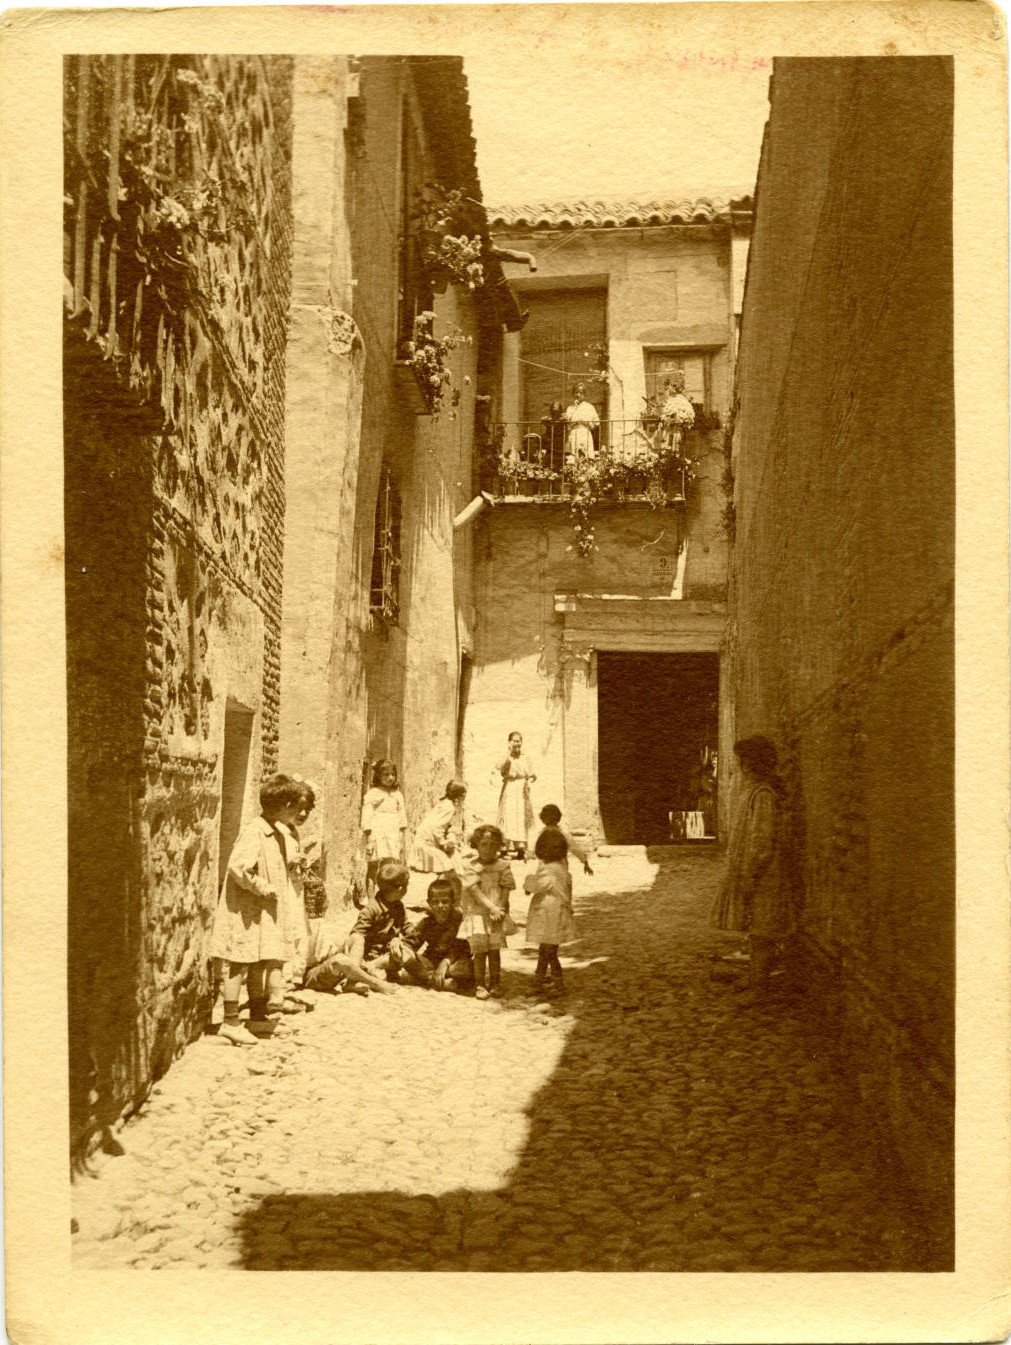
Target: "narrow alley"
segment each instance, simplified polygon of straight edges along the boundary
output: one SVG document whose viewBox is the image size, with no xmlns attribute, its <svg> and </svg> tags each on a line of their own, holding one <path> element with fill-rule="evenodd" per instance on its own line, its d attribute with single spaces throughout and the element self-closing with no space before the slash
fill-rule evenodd
<svg viewBox="0 0 1011 1345">
<path fill-rule="evenodd" d="M 498 1271 L 871 1271 L 931 1269 L 931 1249 L 916 1241 L 917 1219 L 875 1157 L 866 1120 L 857 1114 L 808 1005 L 785 990 L 764 1011 L 742 1007 L 725 956 L 737 940 L 709 929 L 706 916 L 724 861 L 715 852 L 619 849 L 598 860 L 594 878 L 576 878 L 577 942 L 564 949 L 568 994 L 554 1004 L 527 996 L 533 964 L 518 934 L 505 960 L 505 999 L 485 1002 L 405 987 L 393 996 L 315 996 L 315 1011 L 287 1020 L 284 1035 L 251 1048 L 229 1048 L 208 1035 L 190 1048 L 120 1135 L 125 1154 L 95 1160 L 94 1179 L 75 1183 L 76 1267 Z"/>
</svg>

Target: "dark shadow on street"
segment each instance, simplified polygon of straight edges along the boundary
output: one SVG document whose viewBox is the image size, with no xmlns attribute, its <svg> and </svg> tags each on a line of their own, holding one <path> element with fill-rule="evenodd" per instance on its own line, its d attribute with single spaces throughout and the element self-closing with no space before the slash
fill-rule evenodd
<svg viewBox="0 0 1011 1345">
<path fill-rule="evenodd" d="M 732 964 L 713 960 L 740 946 L 740 940 L 709 930 L 700 890 L 714 886 L 722 867 L 719 856 L 663 848 L 652 853 L 659 867 L 651 886 L 585 896 L 576 907 L 580 938 L 567 959 L 565 1002 L 539 1005 L 522 996 L 528 965 L 507 979 L 507 1000 L 474 1010 L 565 1016 L 571 1026 L 557 1069 L 528 1105 L 529 1132 L 523 1152 L 501 1188 L 416 1196 L 389 1190 L 356 1193 L 267 1195 L 243 1217 L 243 1262 L 249 1269 L 553 1271 L 918 1271 L 952 1269 L 951 1239 L 931 1235 L 924 1218 L 881 1157 L 834 1061 L 826 1027 L 787 974 L 767 1008 L 741 1008 Z"/>
</svg>

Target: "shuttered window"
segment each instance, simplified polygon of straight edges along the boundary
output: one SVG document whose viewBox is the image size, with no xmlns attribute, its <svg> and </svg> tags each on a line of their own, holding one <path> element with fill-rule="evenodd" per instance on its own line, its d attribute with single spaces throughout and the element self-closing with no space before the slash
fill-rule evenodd
<svg viewBox="0 0 1011 1345">
<path fill-rule="evenodd" d="M 528 293 L 523 296 L 530 315 L 521 336 L 524 420 L 535 422 L 548 413 L 552 402 L 557 401 L 565 408 L 571 401 L 577 384 L 584 381 L 586 399 L 595 405 L 602 420 L 607 418 L 607 383 L 588 378 L 601 364 L 600 349 L 606 350 L 607 334 L 606 316 L 607 290 L 564 290 Z"/>
</svg>

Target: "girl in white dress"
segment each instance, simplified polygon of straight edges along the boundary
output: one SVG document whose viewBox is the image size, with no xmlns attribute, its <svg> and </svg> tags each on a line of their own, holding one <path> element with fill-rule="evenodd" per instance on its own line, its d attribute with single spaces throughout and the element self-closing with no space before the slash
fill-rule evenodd
<svg viewBox="0 0 1011 1345">
<path fill-rule="evenodd" d="M 540 861 L 537 871 L 525 879 L 524 888 L 532 897 L 527 915 L 526 942 L 538 946 L 538 959 L 531 992 L 538 995 L 544 992 L 546 982 L 550 977 L 554 994 L 564 990 L 561 964 L 558 957 L 558 946 L 575 938 L 575 927 L 572 911 L 572 885 L 567 864 L 568 847 L 560 829 L 548 826 L 537 839 L 534 852 Z"/>
<path fill-rule="evenodd" d="M 406 844 L 407 818 L 403 796 L 398 787 L 398 773 L 396 765 L 387 759 L 381 759 L 374 765 L 371 788 L 367 792 L 363 801 L 361 820 L 367 866 L 366 883 L 373 886 L 380 862 L 385 859 L 392 859 L 402 864 L 406 863 Z"/>
</svg>

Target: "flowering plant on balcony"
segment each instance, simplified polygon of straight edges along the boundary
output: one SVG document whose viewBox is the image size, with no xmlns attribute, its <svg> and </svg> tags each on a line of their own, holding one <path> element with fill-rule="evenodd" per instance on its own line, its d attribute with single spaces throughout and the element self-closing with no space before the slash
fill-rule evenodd
<svg viewBox="0 0 1011 1345">
<path fill-rule="evenodd" d="M 436 316 L 434 312 L 427 310 L 418 314 L 414 321 L 413 338 L 404 344 L 405 361 L 411 368 L 418 383 L 430 414 L 438 415 L 453 377 L 449 362 L 452 351 L 457 347 L 471 343 L 471 338 L 454 328 L 441 337 L 435 334 L 434 325 Z M 459 400 L 459 390 L 455 389 L 453 395 L 454 406 Z"/>
<path fill-rule="evenodd" d="M 426 183 L 412 220 L 422 239 L 421 260 L 433 289 L 443 288 L 446 283 L 454 283 L 472 291 L 484 284 L 484 273 L 482 261 L 483 244 L 475 208 L 462 189 L 449 190 L 437 183 Z"/>
</svg>

